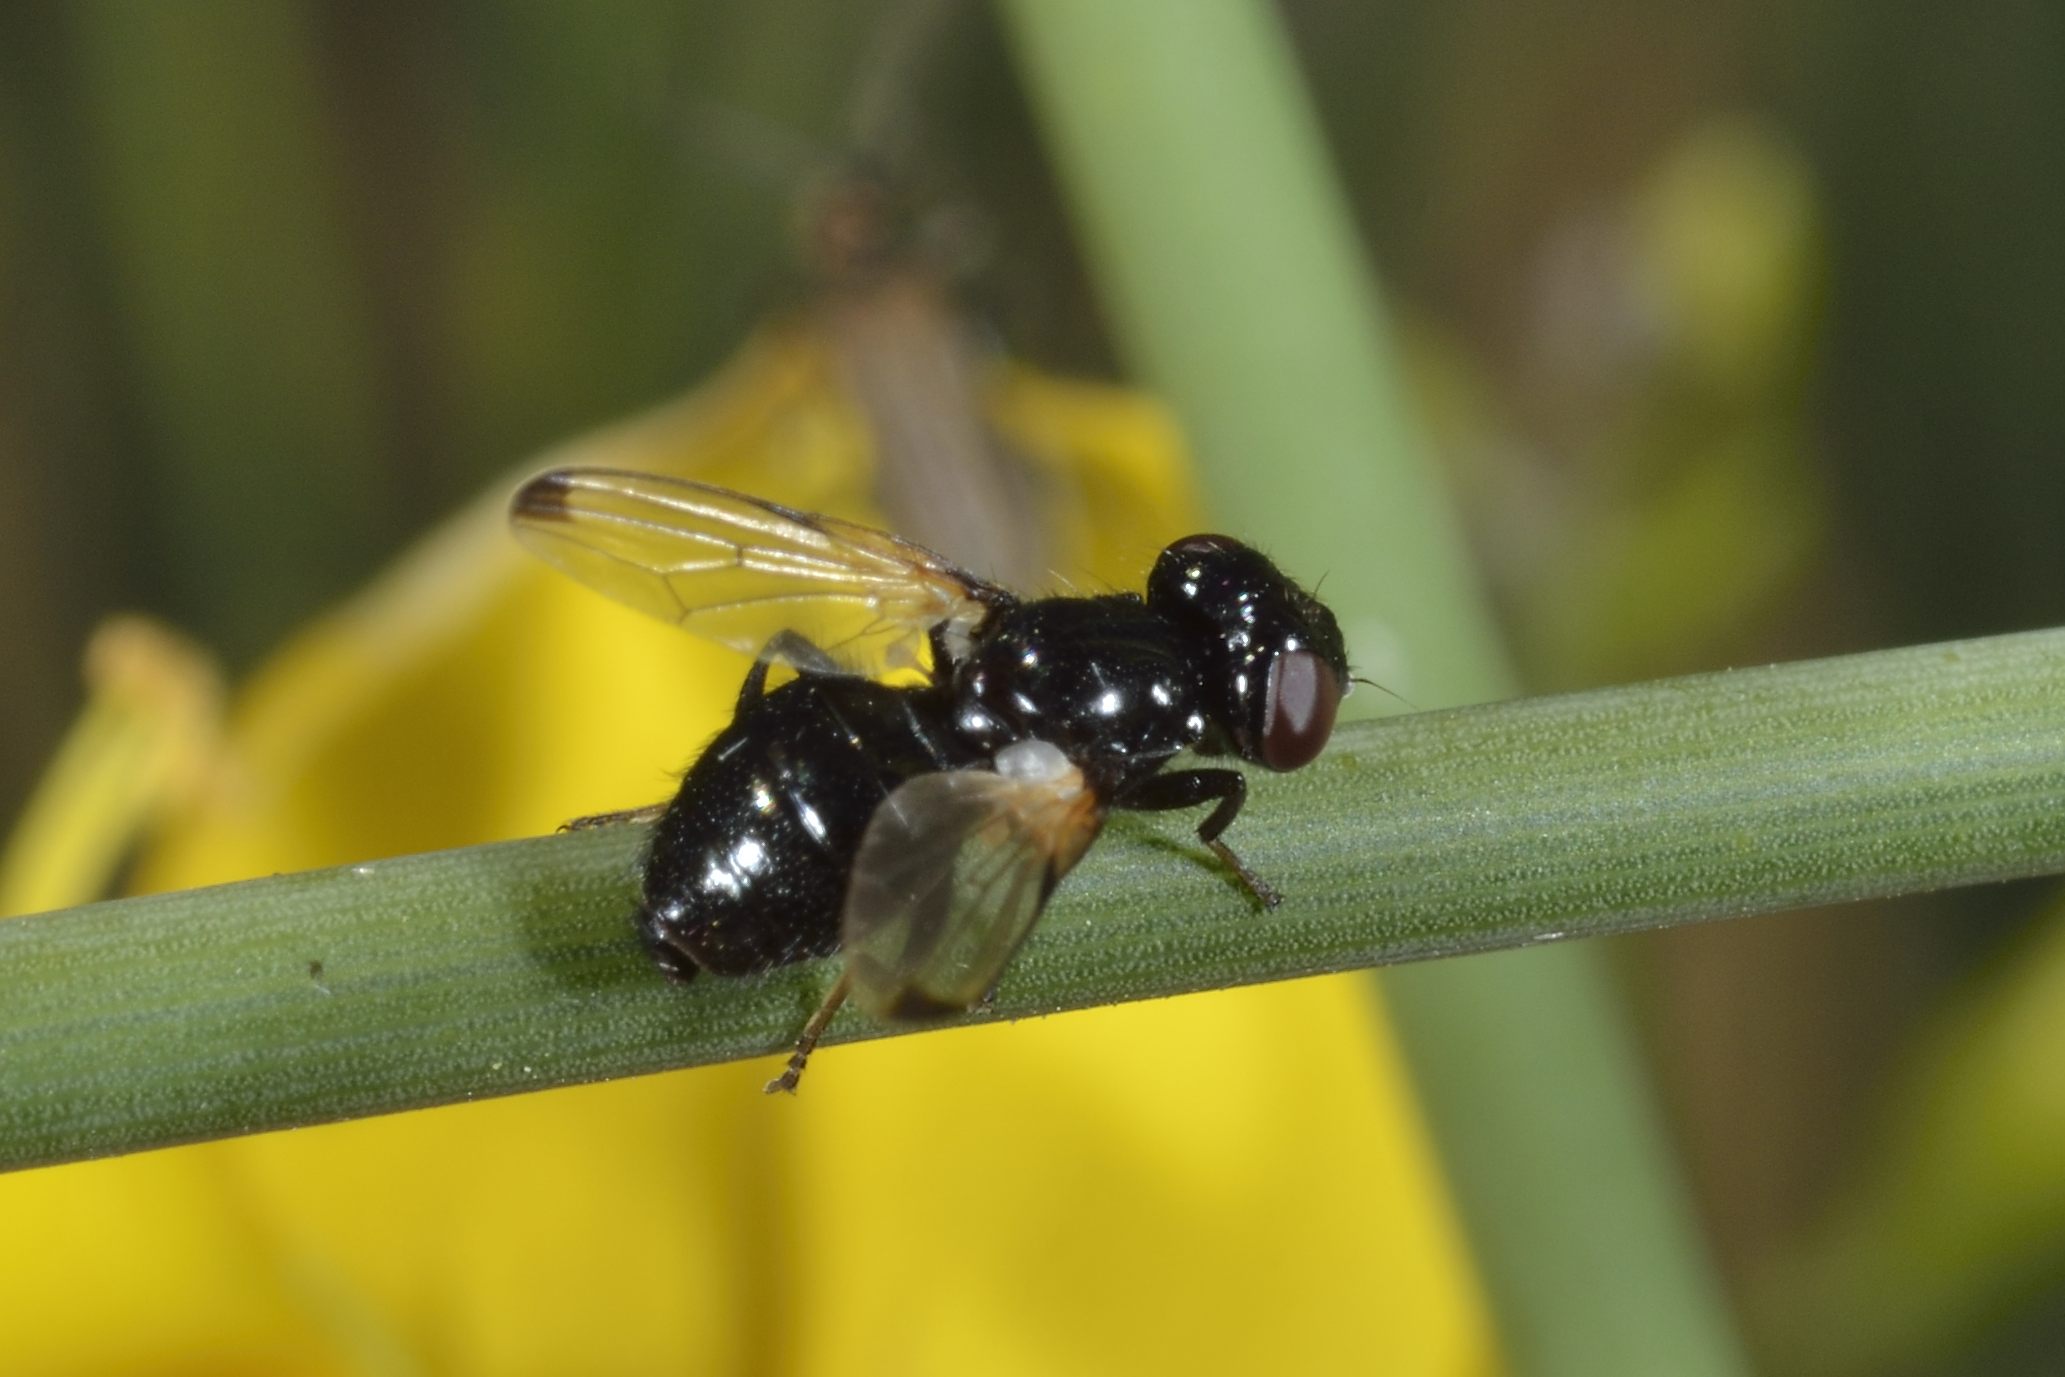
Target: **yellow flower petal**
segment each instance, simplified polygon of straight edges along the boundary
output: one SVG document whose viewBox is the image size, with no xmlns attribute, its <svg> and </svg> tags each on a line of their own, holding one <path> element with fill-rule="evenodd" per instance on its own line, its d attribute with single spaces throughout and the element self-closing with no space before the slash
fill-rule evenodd
<svg viewBox="0 0 2065 1377">
<path fill-rule="evenodd" d="M 200 649 L 159 624 L 134 616 L 112 618 L 96 630 L 85 657 L 87 701 L 0 853 L 0 916 L 68 907 L 106 895 L 116 869 L 146 829 L 193 794 L 213 757 L 223 692 L 214 665 Z"/>
</svg>

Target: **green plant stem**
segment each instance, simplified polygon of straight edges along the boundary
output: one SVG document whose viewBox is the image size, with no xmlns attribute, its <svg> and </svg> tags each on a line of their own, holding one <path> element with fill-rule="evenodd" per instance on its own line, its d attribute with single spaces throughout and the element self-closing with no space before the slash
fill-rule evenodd
<svg viewBox="0 0 2065 1377">
<path fill-rule="evenodd" d="M 1255 914 L 1177 819 L 1120 816 L 1067 884 L 990 1005 L 957 1021 L 977 1023 L 1224 986 L 2065 869 L 2065 632 L 2047 632 L 1352 724 L 1322 761 L 1297 775 L 1259 778 L 1233 839 L 1289 897 L 1275 913 Z M 627 920 L 642 829 L 619 827 L 108 903 L 0 923 L 0 1167 L 27 1166 L 783 1051 L 831 980 L 821 961 L 749 978 L 668 986 L 641 955 Z M 828 1044 L 890 1032 L 847 1012 L 831 1025 Z M 1488 1150 L 1523 1155 L 1538 1145 L 1506 1141 Z M 811 1074 L 838 1075 L 836 1054 Z"/>
<path fill-rule="evenodd" d="M 1411 420 L 1383 311 L 1286 40 L 1270 8 L 1254 0 L 1003 0 L 1024 70 L 1076 208 L 1082 236 L 1129 361 L 1181 414 L 1217 509 L 1304 574 L 1322 572 L 1360 670 L 1426 706 L 1497 699 L 1514 689 L 1446 499 Z M 1398 972 L 1384 986 L 1515 1367 L 1532 1374 L 1727 1374 L 1746 1368 L 1610 982 L 1595 950 L 1571 948 Z"/>
</svg>

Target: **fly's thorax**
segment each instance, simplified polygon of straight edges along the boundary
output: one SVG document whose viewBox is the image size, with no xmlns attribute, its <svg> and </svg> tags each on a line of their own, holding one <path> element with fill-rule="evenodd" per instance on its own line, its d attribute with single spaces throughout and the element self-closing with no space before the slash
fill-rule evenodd
<svg viewBox="0 0 2065 1377">
<path fill-rule="evenodd" d="M 1153 770 L 1175 753 L 1198 742 L 1207 726 L 1200 699 L 1198 668 L 1183 637 L 1132 594 L 1094 598 L 1056 598 L 1025 603 L 1005 613 L 954 677 L 956 727 L 963 738 L 994 750 L 1029 737 L 1052 743 L 1096 780 Z"/>
</svg>

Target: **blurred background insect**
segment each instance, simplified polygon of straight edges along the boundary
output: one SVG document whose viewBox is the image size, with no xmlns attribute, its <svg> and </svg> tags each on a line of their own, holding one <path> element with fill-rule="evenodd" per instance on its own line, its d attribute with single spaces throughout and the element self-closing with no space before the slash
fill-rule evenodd
<svg viewBox="0 0 2065 1377">
<path fill-rule="evenodd" d="M 793 1090 L 819 1034 L 848 995 L 877 1019 L 919 1019 L 966 1010 L 985 996 L 1032 928 L 1055 887 L 1095 840 L 1108 810 L 1165 811 L 1213 804 L 1197 833 L 1264 907 L 1279 901 L 1221 839 L 1246 800 L 1245 777 L 1226 767 L 1162 771 L 1180 751 L 1233 755 L 1278 771 L 1300 768 L 1322 751 L 1351 680 L 1335 617 L 1256 552 L 1225 536 L 1192 536 L 1170 544 L 1147 577 L 1146 593 L 1023 599 L 914 543 L 880 531 L 679 479 L 613 470 L 548 471 L 519 490 L 510 513 L 518 537 L 545 560 L 620 601 L 760 659 L 746 677 L 732 723 L 704 750 L 658 823 L 646 860 L 638 930 L 663 969 L 685 981 L 699 969 L 732 976 L 844 950 L 845 968 L 772 1089 Z M 922 680 L 899 688 L 874 680 L 899 669 Z M 769 691 L 768 673 L 781 663 L 798 676 Z"/>
</svg>

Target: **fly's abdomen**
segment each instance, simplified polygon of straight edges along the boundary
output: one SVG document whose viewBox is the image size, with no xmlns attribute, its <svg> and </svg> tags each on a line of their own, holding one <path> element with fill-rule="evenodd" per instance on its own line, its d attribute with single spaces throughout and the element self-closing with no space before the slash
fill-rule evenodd
<svg viewBox="0 0 2065 1377">
<path fill-rule="evenodd" d="M 699 969 L 722 975 L 742 974 L 834 953 L 850 867 L 870 816 L 888 792 L 913 775 L 955 763 L 931 728 L 930 693 L 849 679 L 805 678 L 786 684 L 744 708 L 692 768 L 657 826 L 645 866 L 639 928 L 658 961 L 682 979 Z"/>
</svg>

